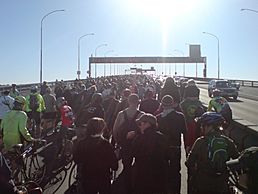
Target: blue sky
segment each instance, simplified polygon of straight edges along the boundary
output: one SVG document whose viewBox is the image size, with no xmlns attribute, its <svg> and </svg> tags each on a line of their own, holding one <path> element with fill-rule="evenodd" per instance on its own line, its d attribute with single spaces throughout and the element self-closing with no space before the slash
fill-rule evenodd
<svg viewBox="0 0 258 194">
<path fill-rule="evenodd" d="M 241 7 L 258 10 L 258 0 L 149 0 L 27 0 L 0 0 L 0 65 L 1 69 L 0 84 L 23 83 L 39 82 L 40 22 L 44 15 L 54 10 L 65 8 L 65 12 L 58 12 L 47 17 L 43 24 L 43 80 L 50 81 L 57 79 L 73 79 L 77 77 L 77 42 L 79 37 L 88 33 L 95 33 L 95 35 L 86 37 L 81 40 L 81 64 L 82 78 L 86 77 L 89 56 L 94 53 L 97 46 L 106 43 L 108 46 L 97 49 L 97 56 L 103 56 L 107 51 L 112 50 L 107 56 L 182 56 L 181 52 L 174 52 L 175 48 L 188 56 L 188 48 L 187 43 L 194 44 L 200 44 L 202 56 L 207 56 L 208 77 L 217 77 L 217 41 L 214 37 L 201 33 L 205 31 L 214 34 L 220 38 L 220 50 L 221 78 L 258 80 L 257 74 L 258 70 L 258 13 L 247 11 L 240 11 Z M 195 64 L 186 64 L 186 75 L 195 77 Z M 135 67 L 134 63 L 119 67 L 120 72 L 124 72 L 124 68 Z M 177 64 L 178 75 L 183 75 L 183 65 Z M 202 76 L 203 65 L 198 63 L 198 76 Z M 164 64 L 156 67 L 158 74 L 165 70 Z M 98 75 L 103 75 L 103 66 L 98 68 Z M 174 64 L 170 64 L 171 72 L 174 75 Z M 170 73 L 168 64 L 165 73 Z M 106 74 L 110 74 L 108 66 Z M 152 65 L 142 65 L 147 68 Z"/>
</svg>

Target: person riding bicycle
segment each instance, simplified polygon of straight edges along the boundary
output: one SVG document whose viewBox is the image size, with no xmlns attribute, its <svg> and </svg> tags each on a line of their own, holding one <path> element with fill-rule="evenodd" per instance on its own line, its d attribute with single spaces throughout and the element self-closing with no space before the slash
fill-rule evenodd
<svg viewBox="0 0 258 194">
<path fill-rule="evenodd" d="M 192 148 L 189 154 L 185 163 L 188 169 L 189 175 L 188 189 L 189 193 L 208 194 L 224 194 L 228 193 L 228 184 L 227 186 L 228 174 L 226 168 L 226 162 L 231 158 L 236 159 L 239 155 L 239 154 L 235 144 L 231 139 L 221 134 L 220 130 L 224 119 L 220 114 L 213 112 L 205 112 L 198 120 L 201 124 L 204 136 L 197 139 Z"/>
<path fill-rule="evenodd" d="M 27 122 L 27 118 L 28 118 L 26 114 L 23 110 L 26 102 L 26 99 L 22 96 L 17 96 L 15 99 L 13 109 L 7 113 L 6 114 L 2 121 L 1 126 L 1 131 L 3 140 L 4 148 L 7 151 L 12 150 L 12 147 L 17 144 L 23 144 L 24 140 L 29 142 L 36 141 L 38 141 L 37 140 L 33 138 L 29 132 L 26 127 Z"/>
<path fill-rule="evenodd" d="M 209 101 L 209 105 L 208 106 L 207 111 L 211 111 L 214 110 L 216 112 L 221 114 L 224 118 L 226 122 L 226 125 L 223 126 L 223 128 L 227 128 L 230 124 L 232 120 L 232 111 L 227 101 L 224 97 L 221 96 L 221 91 L 217 89 L 216 89 L 214 90 L 213 91 L 213 98 Z"/>
<path fill-rule="evenodd" d="M 32 86 L 31 88 L 31 92 L 26 98 L 26 112 L 28 116 L 29 120 L 28 125 L 31 126 L 31 120 L 35 120 L 36 126 L 35 132 L 34 130 L 33 132 L 35 137 L 40 137 L 41 135 L 40 123 L 41 121 L 41 112 L 42 114 L 45 110 L 45 103 L 43 98 L 38 92 L 38 87 L 36 86 Z"/>
</svg>

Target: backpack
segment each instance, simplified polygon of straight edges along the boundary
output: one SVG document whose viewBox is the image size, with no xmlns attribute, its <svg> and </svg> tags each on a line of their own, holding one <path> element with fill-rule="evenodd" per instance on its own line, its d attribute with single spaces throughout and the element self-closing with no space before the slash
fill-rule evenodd
<svg viewBox="0 0 258 194">
<path fill-rule="evenodd" d="M 208 157 L 211 167 L 214 171 L 217 174 L 221 174 L 226 172 L 226 161 L 230 160 L 229 159 L 228 150 L 228 143 L 226 138 L 222 136 L 213 136 L 208 139 Z"/>
<path fill-rule="evenodd" d="M 124 147 L 129 146 L 131 141 L 126 138 L 128 132 L 137 130 L 138 128 L 138 127 L 135 120 L 139 114 L 141 112 L 137 110 L 137 111 L 130 121 L 125 110 L 122 112 L 124 116 L 124 121 L 121 125 L 118 130 L 118 141 L 117 143 L 122 147 Z"/>
<path fill-rule="evenodd" d="M 31 93 L 29 103 L 29 107 L 32 111 L 36 111 L 39 107 L 39 102 L 37 96 L 38 95 L 32 95 Z"/>
</svg>

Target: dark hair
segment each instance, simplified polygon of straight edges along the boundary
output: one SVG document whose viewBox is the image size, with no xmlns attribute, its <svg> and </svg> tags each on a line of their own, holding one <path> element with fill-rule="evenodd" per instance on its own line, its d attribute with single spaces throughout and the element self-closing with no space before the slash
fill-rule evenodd
<svg viewBox="0 0 258 194">
<path fill-rule="evenodd" d="M 97 117 L 94 117 L 90 119 L 87 123 L 86 137 L 88 137 L 92 135 L 94 135 L 101 134 L 106 126 L 106 125 L 105 121 L 101 118 Z"/>
</svg>

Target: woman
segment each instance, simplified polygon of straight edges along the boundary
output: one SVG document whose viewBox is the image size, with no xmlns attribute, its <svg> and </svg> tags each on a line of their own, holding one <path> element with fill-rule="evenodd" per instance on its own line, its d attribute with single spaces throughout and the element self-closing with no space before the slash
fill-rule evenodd
<svg viewBox="0 0 258 194">
<path fill-rule="evenodd" d="M 84 194 L 97 194 L 99 191 L 99 194 L 111 194 L 111 170 L 118 170 L 118 161 L 114 152 L 112 145 L 102 136 L 104 128 L 106 127 L 105 121 L 101 118 L 94 117 L 89 120 L 87 124 L 87 128 L 85 138 L 78 142 L 77 146 L 75 148 L 73 157 L 76 164 L 80 166 L 81 177 L 80 181 L 84 190 Z"/>
</svg>

